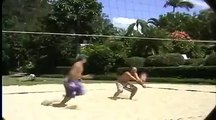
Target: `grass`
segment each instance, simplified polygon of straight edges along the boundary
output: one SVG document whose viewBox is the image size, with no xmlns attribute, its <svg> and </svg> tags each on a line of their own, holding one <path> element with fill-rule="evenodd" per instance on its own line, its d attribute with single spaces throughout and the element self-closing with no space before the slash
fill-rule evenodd
<svg viewBox="0 0 216 120">
<path fill-rule="evenodd" d="M 22 78 L 14 78 L 7 76 L 3 76 L 2 78 L 2 82 L 3 86 L 16 85 L 29 85 L 46 84 L 62 84 L 64 79 L 65 78 L 55 78 L 41 77 L 37 77 L 35 81 L 26 81 L 21 82 L 20 79 Z M 153 83 L 167 83 L 184 84 L 205 84 L 216 85 L 216 79 L 210 80 L 212 79 L 200 79 L 192 78 L 194 79 L 180 78 L 149 78 L 148 82 Z M 115 80 L 111 80 L 106 79 L 108 80 L 84 80 L 84 83 L 111 83 L 115 82 Z"/>
</svg>

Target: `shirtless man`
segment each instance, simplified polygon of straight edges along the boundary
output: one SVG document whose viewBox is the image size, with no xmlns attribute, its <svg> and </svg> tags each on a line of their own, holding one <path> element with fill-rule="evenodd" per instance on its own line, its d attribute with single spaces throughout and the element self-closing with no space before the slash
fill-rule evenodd
<svg viewBox="0 0 216 120">
<path fill-rule="evenodd" d="M 118 79 L 117 84 L 116 82 L 117 88 L 117 92 L 114 94 L 113 99 L 117 99 L 117 96 L 124 91 L 123 90 L 123 89 L 128 90 L 130 93 L 131 91 L 130 99 L 132 99 L 134 95 L 135 95 L 137 91 L 137 87 L 130 83 L 129 82 L 130 80 L 134 80 L 135 81 L 139 84 L 144 88 L 145 88 L 145 85 L 143 85 L 144 80 L 140 79 L 137 73 L 137 69 L 136 67 L 132 67 L 130 71 L 127 71 L 122 74 Z"/>
<path fill-rule="evenodd" d="M 75 98 L 75 96 L 83 95 L 84 93 L 84 91 L 83 86 L 81 82 L 82 78 L 82 74 L 84 70 L 84 65 L 87 61 L 86 57 L 83 55 L 84 56 L 79 56 L 76 61 L 72 66 L 67 76 L 65 82 L 64 80 L 64 84 L 66 95 L 65 94 L 64 98 L 61 102 L 57 104 L 53 104 L 54 107 L 65 107 L 66 105 L 65 103 L 69 101 L 71 98 Z"/>
</svg>

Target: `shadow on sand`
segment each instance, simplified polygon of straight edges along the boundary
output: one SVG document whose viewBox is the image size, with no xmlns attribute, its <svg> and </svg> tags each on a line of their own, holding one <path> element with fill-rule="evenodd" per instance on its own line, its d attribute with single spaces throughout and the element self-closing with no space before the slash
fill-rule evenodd
<svg viewBox="0 0 216 120">
<path fill-rule="evenodd" d="M 77 109 L 77 105 L 59 105 L 58 103 L 62 102 L 58 100 L 44 100 L 41 104 L 41 105 L 46 106 L 51 106 L 56 108 L 60 108 L 73 109 Z"/>
<path fill-rule="evenodd" d="M 119 100 L 117 99 L 126 100 L 131 100 L 131 99 L 124 97 L 118 97 L 114 98 L 112 97 L 108 97 L 109 99 L 114 100 Z M 136 99 L 132 99 L 132 101 L 136 101 Z"/>
</svg>

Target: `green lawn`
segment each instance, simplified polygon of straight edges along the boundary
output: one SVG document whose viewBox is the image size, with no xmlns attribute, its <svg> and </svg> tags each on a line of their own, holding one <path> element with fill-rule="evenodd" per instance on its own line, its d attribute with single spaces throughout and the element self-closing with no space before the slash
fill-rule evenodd
<svg viewBox="0 0 216 120">
<path fill-rule="evenodd" d="M 3 86 L 16 85 L 28 85 L 45 84 L 62 84 L 62 81 L 65 79 L 63 78 L 53 78 L 37 77 L 35 81 L 20 81 L 21 78 L 14 78 L 7 76 L 3 76 L 2 79 Z M 216 85 L 216 79 L 210 80 L 212 79 L 190 79 L 170 78 L 149 78 L 148 82 L 153 83 L 173 83 L 190 84 L 207 84 Z M 113 80 L 84 80 L 84 83 L 111 83 L 116 82 Z"/>
</svg>

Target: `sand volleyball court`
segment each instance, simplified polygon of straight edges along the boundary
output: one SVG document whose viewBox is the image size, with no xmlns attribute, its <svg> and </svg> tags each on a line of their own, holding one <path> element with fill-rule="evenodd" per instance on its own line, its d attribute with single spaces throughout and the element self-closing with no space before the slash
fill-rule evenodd
<svg viewBox="0 0 216 120">
<path fill-rule="evenodd" d="M 78 105 L 77 109 L 56 108 L 49 106 L 42 106 L 41 102 L 45 100 L 60 100 L 63 98 L 64 90 L 63 86 L 59 84 L 45 85 L 23 86 L 3 86 L 3 117 L 7 120 L 172 120 L 203 120 L 209 113 L 213 109 L 216 104 L 216 90 L 215 86 L 211 85 L 186 85 L 164 84 L 147 84 L 148 88 L 143 88 L 138 85 L 136 85 L 139 89 L 133 100 L 128 100 L 129 94 L 126 90 L 118 97 L 122 98 L 115 101 L 109 98 L 113 95 L 116 90 L 116 87 L 114 83 L 96 83 L 94 84 L 84 84 L 86 89 L 86 94 L 70 101 L 67 105 Z"/>
</svg>

